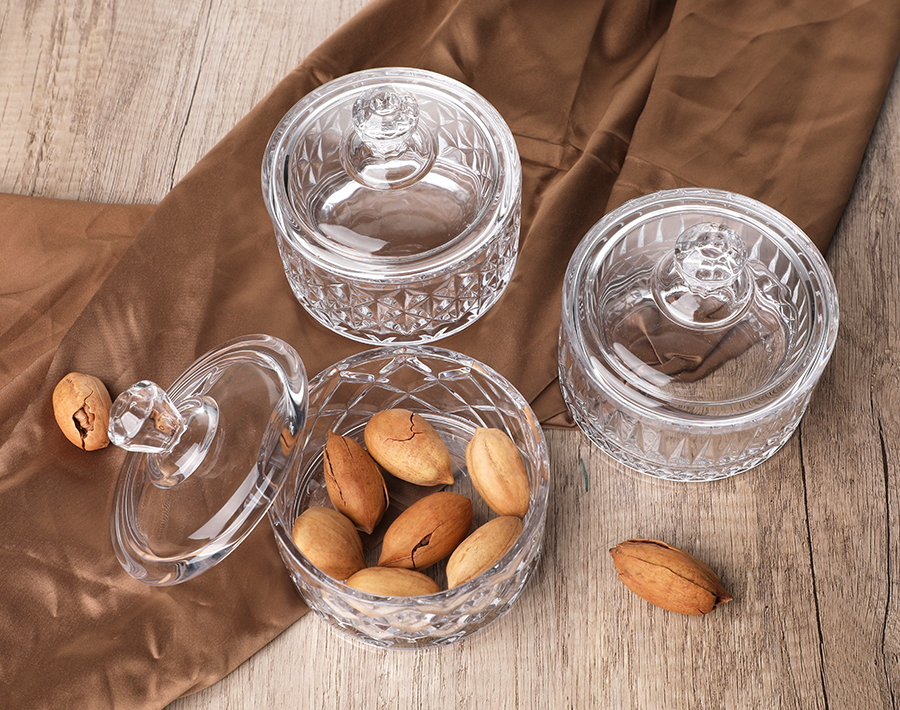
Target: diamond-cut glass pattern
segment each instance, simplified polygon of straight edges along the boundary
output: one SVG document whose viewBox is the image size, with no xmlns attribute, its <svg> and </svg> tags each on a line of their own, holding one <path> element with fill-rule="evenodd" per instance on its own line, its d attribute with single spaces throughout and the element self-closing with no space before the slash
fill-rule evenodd
<svg viewBox="0 0 900 710">
<path fill-rule="evenodd" d="M 542 432 L 525 400 L 505 379 L 482 364 L 460 354 L 438 348 L 398 346 L 371 350 L 345 360 L 311 380 L 307 422 L 295 449 L 298 453 L 289 477 L 270 512 L 280 551 L 295 583 L 310 607 L 338 628 L 367 643 L 388 647 L 412 648 L 445 645 L 481 629 L 504 614 L 520 595 L 538 562 L 544 530 L 549 484 L 548 454 Z M 531 481 L 531 501 L 521 537 L 497 565 L 471 581 L 439 594 L 407 599 L 375 597 L 357 592 L 322 575 L 294 548 L 290 534 L 295 517 L 308 505 L 328 504 L 322 477 L 322 451 L 329 429 L 362 441 L 363 427 L 374 412 L 394 407 L 409 409 L 428 419 L 448 446 L 454 465 L 454 490 L 472 498 L 475 514 L 472 530 L 493 516 L 471 487 L 465 467 L 465 447 L 476 426 L 493 427 L 506 431 L 520 448 Z M 425 572 L 440 580 L 444 570 L 441 563 Z M 371 565 L 377 558 L 377 546 L 367 557 Z"/>
<path fill-rule="evenodd" d="M 403 280 L 387 285 L 380 281 L 347 280 L 304 258 L 278 233 L 279 249 L 290 285 L 297 299 L 314 318 L 327 327 L 352 339 L 383 344 L 395 342 L 428 342 L 448 336 L 468 326 L 493 306 L 511 279 L 518 251 L 519 214 L 518 208 L 505 227 L 484 248 L 453 268 L 425 278 Z"/>
<path fill-rule="evenodd" d="M 589 373 L 565 341 L 560 343 L 560 382 L 567 405 L 580 429 L 597 445 L 615 459 L 632 469 L 658 477 L 677 481 L 704 481 L 728 477 L 752 468 L 776 453 L 790 437 L 802 417 L 812 393 L 811 389 L 771 417 L 755 420 L 725 428 L 698 423 L 678 427 L 651 416 L 643 416 L 622 410 L 596 386 Z"/>
</svg>

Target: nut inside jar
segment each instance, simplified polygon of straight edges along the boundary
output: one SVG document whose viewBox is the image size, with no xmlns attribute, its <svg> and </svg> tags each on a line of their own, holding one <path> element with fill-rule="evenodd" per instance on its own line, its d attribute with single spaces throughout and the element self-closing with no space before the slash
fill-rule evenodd
<svg viewBox="0 0 900 710">
<path fill-rule="evenodd" d="M 348 435 L 329 431 L 321 463 L 323 484 L 316 475 L 308 482 L 309 499 L 295 526 L 294 542 L 320 570 L 360 591 L 384 596 L 420 596 L 463 584 L 496 564 L 516 541 L 523 528 L 521 519 L 527 512 L 530 492 L 526 469 L 519 450 L 506 432 L 491 428 L 447 425 L 448 420 L 436 415 L 436 427 L 419 414 L 398 408 L 376 412 L 361 428 L 368 450 L 353 438 L 360 435 L 360 427 Z M 311 528 L 300 524 L 312 511 L 318 514 L 329 505 L 347 515 L 347 524 L 355 522 L 362 546 L 367 551 L 368 573 L 349 567 L 346 541 L 331 547 L 335 559 L 328 559 L 326 540 L 317 540 L 314 532 L 298 537 L 295 530 Z M 425 584 L 419 576 L 381 572 L 386 568 L 400 568 L 428 574 L 434 585 Z M 451 555 L 456 555 L 449 577 L 446 569 Z M 502 510 L 504 506 L 520 511 L 518 516 Z M 356 495 L 355 491 L 368 489 L 372 495 Z M 479 480 L 470 478 L 473 467 Z M 324 539 L 329 531 L 319 528 Z"/>
</svg>

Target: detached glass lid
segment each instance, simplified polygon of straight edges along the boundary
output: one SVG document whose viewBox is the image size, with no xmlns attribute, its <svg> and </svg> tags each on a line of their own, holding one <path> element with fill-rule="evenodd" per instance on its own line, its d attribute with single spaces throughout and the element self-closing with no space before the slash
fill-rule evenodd
<svg viewBox="0 0 900 710">
<path fill-rule="evenodd" d="M 833 348 L 838 318 L 836 292 L 829 270 L 814 244 L 788 219 L 754 199 L 715 190 L 689 189 L 659 192 L 629 203 L 629 209 L 602 220 L 586 237 L 574 255 L 564 292 L 564 328 L 602 384 L 627 408 L 634 407 L 664 416 L 710 418 L 742 416 L 785 403 L 815 383 Z"/>
<path fill-rule="evenodd" d="M 290 246 L 312 260 L 352 275 L 362 273 L 371 278 L 391 278 L 421 269 L 434 269 L 460 261 L 489 240 L 517 198 L 520 188 L 520 166 L 515 144 L 506 124 L 494 108 L 472 89 L 448 77 L 418 69 L 391 68 L 363 71 L 334 80 L 307 95 L 284 118 L 269 142 L 263 174 L 263 188 L 269 210 L 280 232 L 289 235 Z"/>
<path fill-rule="evenodd" d="M 230 341 L 197 360 L 166 392 L 150 381 L 141 381 L 121 394 L 112 406 L 109 429 L 111 443 L 129 450 L 118 479 L 112 517 L 112 538 L 117 557 L 127 572 L 137 579 L 152 585 L 173 585 L 201 573 L 229 554 L 265 515 L 287 475 L 290 459 L 307 410 L 307 380 L 302 362 L 295 351 L 277 338 L 257 334 Z"/>
</svg>

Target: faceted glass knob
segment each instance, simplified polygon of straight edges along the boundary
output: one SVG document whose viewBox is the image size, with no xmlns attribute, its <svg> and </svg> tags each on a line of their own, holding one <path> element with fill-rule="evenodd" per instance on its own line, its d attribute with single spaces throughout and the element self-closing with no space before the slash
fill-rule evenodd
<svg viewBox="0 0 900 710">
<path fill-rule="evenodd" d="M 754 286 L 746 249 L 740 234 L 723 224 L 701 223 L 691 226 L 679 235 L 671 254 L 661 260 L 651 282 L 651 290 L 663 313 L 681 325 L 699 329 L 714 329 L 728 327 L 741 318 L 753 296 Z"/>
<path fill-rule="evenodd" d="M 165 392 L 153 382 L 141 381 L 128 389 L 117 398 L 112 406 L 108 433 L 112 444 L 130 451 L 144 453 L 161 453 L 179 441 L 184 430 L 185 421 Z"/>
<path fill-rule="evenodd" d="M 372 88 L 355 100 L 351 110 L 353 130 L 345 139 L 342 149 L 342 159 L 345 169 L 355 180 L 373 189 L 386 190 L 402 188 L 417 182 L 429 171 L 435 159 L 434 139 L 419 123 L 419 109 L 416 100 L 410 93 L 389 85 Z"/>
<path fill-rule="evenodd" d="M 675 267 L 688 286 L 701 295 L 708 295 L 714 291 L 728 286 L 734 282 L 742 272 L 747 260 L 747 253 L 741 237 L 733 230 L 721 224 L 701 223 L 691 227 L 679 236 L 674 249 L 675 257 Z"/>
<path fill-rule="evenodd" d="M 218 406 L 210 397 L 188 397 L 178 409 L 164 390 L 154 383 L 146 380 L 137 383 L 118 396 L 111 409 L 108 433 L 113 444 L 132 452 L 150 454 L 148 470 L 152 482 L 159 487 L 170 487 L 185 479 L 199 467 L 211 445 L 218 425 Z"/>
<path fill-rule="evenodd" d="M 417 102 L 408 92 L 387 87 L 371 90 L 357 99 L 352 108 L 352 118 L 354 126 L 361 137 L 374 149 L 384 152 L 404 146 L 408 138 L 418 125 L 419 113 Z"/>
</svg>

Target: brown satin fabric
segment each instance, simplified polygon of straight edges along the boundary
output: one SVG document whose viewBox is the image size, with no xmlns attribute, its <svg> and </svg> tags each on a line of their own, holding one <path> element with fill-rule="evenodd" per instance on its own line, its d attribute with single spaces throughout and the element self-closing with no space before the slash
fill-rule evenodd
<svg viewBox="0 0 900 710">
<path fill-rule="evenodd" d="M 496 307 L 469 329 L 440 343 L 490 363 L 514 383 L 546 424 L 569 424 L 555 378 L 561 283 L 569 256 L 588 228 L 613 206 L 656 189 L 691 185 L 734 190 L 766 202 L 796 221 L 824 250 L 841 215 L 900 49 L 900 7 L 895 0 L 799 0 L 787 3 L 692 0 L 657 2 L 635 0 L 378 0 L 336 33 L 285 79 L 156 208 L 86 205 L 0 195 L 0 242 L 6 262 L 0 269 L 0 690 L 0 706 L 14 708 L 157 708 L 226 674 L 304 613 L 264 522 L 227 561 L 178 588 L 154 589 L 133 581 L 118 567 L 109 538 L 111 500 L 122 453 L 111 448 L 90 454 L 75 449 L 57 431 L 50 405 L 52 386 L 70 370 L 100 376 L 114 396 L 140 378 L 168 386 L 195 358 L 231 337 L 256 331 L 280 337 L 296 347 L 311 374 L 364 347 L 332 334 L 306 315 L 287 287 L 260 189 L 259 170 L 266 141 L 280 118 L 303 94 L 337 76 L 374 66 L 418 66 L 465 81 L 495 105 L 513 130 L 523 163 L 523 214 L 520 258 L 512 283 Z"/>
</svg>

